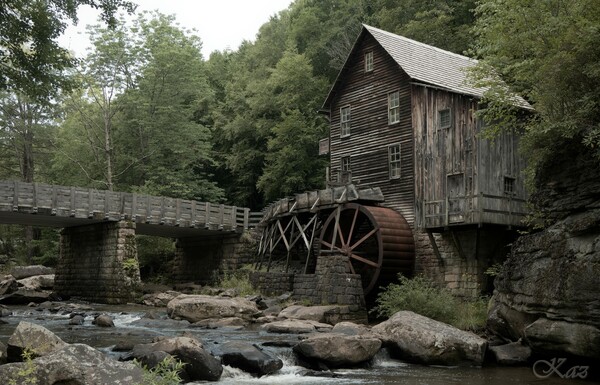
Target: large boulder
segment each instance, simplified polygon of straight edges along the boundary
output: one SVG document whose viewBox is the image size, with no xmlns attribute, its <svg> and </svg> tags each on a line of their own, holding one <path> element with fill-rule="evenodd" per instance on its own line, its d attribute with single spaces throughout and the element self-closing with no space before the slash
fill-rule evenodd
<svg viewBox="0 0 600 385">
<path fill-rule="evenodd" d="M 0 377 L 5 384 L 15 383 L 19 384 L 34 383 L 38 385 L 54 385 L 58 384 L 81 385 L 122 385 L 141 384 L 144 378 L 142 369 L 131 363 L 119 362 L 108 357 L 103 353 L 89 346 L 82 344 L 68 345 L 45 356 L 37 358 L 30 362 L 12 363 L 0 366 Z M 26 382 L 32 380 L 36 382 Z"/>
<path fill-rule="evenodd" d="M 184 370 L 181 376 L 184 381 L 217 381 L 221 376 L 223 369 L 219 361 L 208 352 L 204 348 L 201 342 L 193 338 L 187 337 L 174 337 L 172 338 L 165 338 L 153 343 L 147 344 L 141 344 L 134 346 L 131 356 L 143 362 L 148 362 L 150 353 L 161 351 L 170 355 L 185 363 Z"/>
<path fill-rule="evenodd" d="M 242 298 L 237 298 L 215 297 L 203 295 L 187 295 L 183 294 L 170 301 L 167 306 L 167 312 L 169 317 L 177 319 L 185 319 L 192 323 L 205 319 L 233 317 L 238 317 L 247 320 L 251 320 L 257 317 L 260 313 L 257 307 L 256 303 Z"/>
<path fill-rule="evenodd" d="M 379 338 L 356 336 L 328 333 L 329 334 L 315 335 L 298 343 L 293 349 L 296 354 L 309 361 L 316 361 L 324 364 L 328 367 L 351 367 L 371 360 L 379 350 L 381 348 L 382 342 Z"/>
<path fill-rule="evenodd" d="M 22 361 L 23 350 L 27 349 L 32 352 L 34 357 L 44 356 L 61 349 L 68 345 L 63 340 L 47 329 L 40 325 L 24 321 L 21 321 L 17 326 L 8 341 L 7 346 L 7 358 L 8 362 L 17 362 Z"/>
<path fill-rule="evenodd" d="M 336 324 L 330 332 L 335 333 L 349 335 L 366 335 L 371 334 L 371 329 L 367 326 L 361 324 L 357 324 L 352 322 L 345 321 Z"/>
<path fill-rule="evenodd" d="M 164 292 L 145 294 L 143 297 L 142 302 L 144 305 L 158 307 L 166 307 L 169 302 L 181 294 L 180 292 L 172 291 L 168 291 Z"/>
<path fill-rule="evenodd" d="M 53 274 L 46 275 L 38 275 L 20 279 L 17 281 L 20 287 L 31 290 L 42 290 L 51 289 L 54 287 L 54 283 L 55 275 Z"/>
<path fill-rule="evenodd" d="M 13 267 L 10 274 L 17 280 L 34 276 L 55 274 L 54 268 L 47 267 L 42 265 L 32 265 L 30 266 L 17 266 Z"/>
<path fill-rule="evenodd" d="M 240 369 L 246 372 L 262 376 L 263 375 L 270 374 L 275 372 L 283 367 L 283 363 L 279 358 L 275 357 L 252 344 L 240 341 L 229 341 L 219 345 L 213 352 L 216 355 L 221 357 L 223 364 Z"/>
<path fill-rule="evenodd" d="M 472 333 L 460 330 L 452 326 L 409 311 L 399 311 L 389 319 L 373 327 L 372 330 L 401 358 L 408 361 L 432 365 L 454 365 L 463 364 L 482 365 L 487 346 L 486 340 Z"/>
</svg>

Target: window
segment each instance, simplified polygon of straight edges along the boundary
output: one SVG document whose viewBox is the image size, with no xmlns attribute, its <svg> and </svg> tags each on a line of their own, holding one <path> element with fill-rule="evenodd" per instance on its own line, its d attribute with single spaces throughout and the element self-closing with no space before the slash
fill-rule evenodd
<svg viewBox="0 0 600 385">
<path fill-rule="evenodd" d="M 389 175 L 390 179 L 395 179 L 400 178 L 401 174 L 401 145 L 393 145 L 388 147 L 389 171 Z"/>
<path fill-rule="evenodd" d="M 509 177 L 504 177 L 504 194 L 509 195 L 514 195 L 515 193 L 515 178 Z"/>
<path fill-rule="evenodd" d="M 399 122 L 400 118 L 399 95 L 399 91 L 388 94 L 388 118 L 389 124 L 393 124 Z"/>
<path fill-rule="evenodd" d="M 341 158 L 341 170 L 342 172 L 346 172 L 351 171 L 350 157 L 348 156 L 346 156 Z"/>
<path fill-rule="evenodd" d="M 350 123 L 351 119 L 351 110 L 350 106 L 345 106 L 347 107 L 342 107 L 340 110 L 340 134 L 342 137 L 350 135 L 350 131 L 351 127 Z"/>
<path fill-rule="evenodd" d="M 373 52 L 371 51 L 366 53 L 365 54 L 365 72 L 369 72 L 373 71 Z"/>
<path fill-rule="evenodd" d="M 438 112 L 439 118 L 439 128 L 442 129 L 446 128 L 450 128 L 452 124 L 451 116 L 451 112 L 450 109 L 443 109 L 445 110 L 441 110 Z"/>
</svg>

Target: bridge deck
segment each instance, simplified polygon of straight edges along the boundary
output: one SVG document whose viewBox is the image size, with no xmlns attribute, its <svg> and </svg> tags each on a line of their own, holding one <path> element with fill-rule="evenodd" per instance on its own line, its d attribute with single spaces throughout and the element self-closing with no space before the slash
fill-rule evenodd
<svg viewBox="0 0 600 385">
<path fill-rule="evenodd" d="M 197 201 L 104 190 L 11 181 L 1 181 L 0 186 L 0 223 L 60 227 L 67 227 L 105 221 L 131 220 L 137 224 L 137 233 L 142 234 L 175 237 L 193 236 L 199 233 L 222 231 L 240 232 L 256 225 L 260 219 L 262 213 L 252 213 L 246 208 Z"/>
</svg>

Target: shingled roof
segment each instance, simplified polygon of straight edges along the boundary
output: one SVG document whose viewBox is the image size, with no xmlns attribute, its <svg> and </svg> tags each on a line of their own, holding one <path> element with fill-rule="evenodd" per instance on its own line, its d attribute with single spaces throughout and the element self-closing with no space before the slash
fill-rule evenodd
<svg viewBox="0 0 600 385">
<path fill-rule="evenodd" d="M 363 24 L 363 29 L 348 58 L 352 55 L 365 33 L 369 33 L 391 57 L 408 75 L 413 81 L 434 86 L 454 92 L 481 98 L 487 89 L 470 86 L 467 81 L 467 70 L 477 64 L 477 60 L 447 51 L 373 27 Z M 346 67 L 346 64 L 339 74 L 325 102 L 324 107 L 329 105 Z M 515 96 L 515 104 L 521 107 L 532 108 L 522 97 Z"/>
</svg>

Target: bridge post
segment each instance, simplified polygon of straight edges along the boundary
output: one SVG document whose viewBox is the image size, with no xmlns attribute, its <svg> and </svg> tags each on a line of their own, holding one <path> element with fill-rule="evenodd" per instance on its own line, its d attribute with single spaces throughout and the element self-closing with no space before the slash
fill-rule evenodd
<svg viewBox="0 0 600 385">
<path fill-rule="evenodd" d="M 81 226 L 64 228 L 61 233 L 60 248 L 60 259 L 56 271 L 55 290 L 59 296 L 68 297 L 76 297 L 95 302 L 101 303 L 116 304 L 129 302 L 134 299 L 139 288 L 140 282 L 139 266 L 135 236 L 135 223 L 127 220 L 117 222 L 105 222 Z"/>
</svg>

